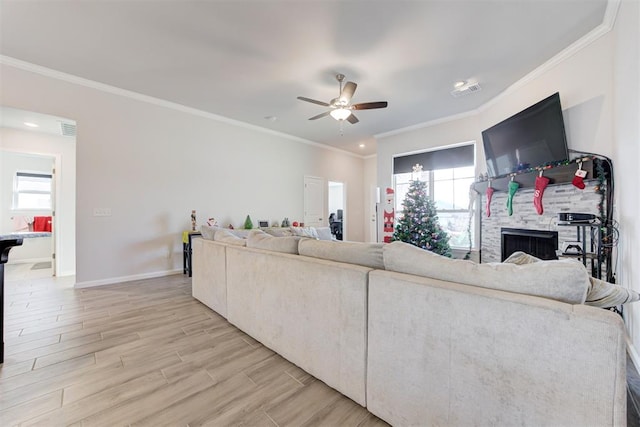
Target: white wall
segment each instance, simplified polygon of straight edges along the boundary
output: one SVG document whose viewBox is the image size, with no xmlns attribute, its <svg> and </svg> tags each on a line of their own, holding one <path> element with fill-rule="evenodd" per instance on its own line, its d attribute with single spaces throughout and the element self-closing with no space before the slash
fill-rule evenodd
<svg viewBox="0 0 640 427">
<path fill-rule="evenodd" d="M 622 1 L 615 27 L 591 43 L 555 62 L 553 66 L 537 70 L 492 101 L 478 110 L 458 119 L 378 139 L 378 185 L 384 187 L 391 183 L 392 155 L 471 140 L 477 140 L 477 173 L 486 171 L 480 135 L 483 130 L 555 92 L 560 92 L 569 148 L 602 154 L 613 158 L 615 179 L 617 184 L 614 212 L 620 224 L 620 242 L 617 270 L 619 284 L 640 291 L 640 267 L 637 262 L 640 252 L 640 229 L 637 225 L 637 217 L 640 212 L 638 178 L 640 131 L 639 82 L 640 68 L 639 63 L 640 15 L 638 1 Z M 626 311 L 627 323 L 634 348 L 640 346 L 640 303 L 628 305 Z"/>
<path fill-rule="evenodd" d="M 347 209 L 350 218 L 363 218 L 363 158 L 291 140 L 279 135 L 237 125 L 155 103 L 146 102 L 3 64 L 2 104 L 16 108 L 71 118 L 77 123 L 77 282 L 81 285 L 91 285 L 164 274 L 182 269 L 181 231 L 190 228 L 190 210 L 196 209 L 200 224 L 208 217 L 215 217 L 222 224 L 242 225 L 247 214 L 256 219 L 303 218 L 303 176 L 310 175 L 345 182 L 348 194 Z M 349 230 L 350 240 L 364 240 L 362 221 L 357 221 Z M 113 216 L 93 217 L 93 208 L 110 208 Z"/>
<path fill-rule="evenodd" d="M 368 156 L 364 162 L 364 181 L 365 203 L 365 240 L 368 242 L 377 242 L 377 204 L 380 197 L 380 189 L 377 183 L 377 156 Z"/>
<path fill-rule="evenodd" d="M 76 153 L 75 138 L 49 135 L 43 133 L 31 132 L 5 128 L 0 128 L 0 150 L 7 156 L 12 152 L 28 153 L 53 157 L 56 168 L 56 197 L 57 203 L 54 224 L 56 235 L 55 247 L 57 268 L 56 275 L 65 276 L 75 274 L 76 248 L 75 217 L 76 201 L 75 197 L 76 179 Z M 10 260 L 17 260 L 20 256 L 20 248 L 14 248 L 11 252 Z M 39 241 L 22 243 L 25 247 L 44 243 Z"/>
<path fill-rule="evenodd" d="M 614 96 L 613 110 L 614 142 L 613 152 L 616 184 L 615 198 L 616 202 L 615 214 L 618 221 L 621 234 L 618 250 L 618 284 L 640 292 L 640 227 L 637 222 L 640 211 L 640 186 L 638 186 L 638 171 L 640 162 L 640 4 L 636 1 L 622 1 L 615 27 Z M 624 314 L 632 345 L 631 349 L 636 367 L 640 369 L 640 357 L 637 351 L 640 347 L 640 303 L 626 305 Z"/>
</svg>

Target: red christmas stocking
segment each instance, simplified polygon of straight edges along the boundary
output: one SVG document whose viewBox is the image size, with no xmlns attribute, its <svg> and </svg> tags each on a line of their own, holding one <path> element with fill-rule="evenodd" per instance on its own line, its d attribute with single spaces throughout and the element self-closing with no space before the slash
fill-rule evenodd
<svg viewBox="0 0 640 427">
<path fill-rule="evenodd" d="M 543 210 L 542 199 L 544 191 L 550 180 L 546 177 L 542 176 L 538 176 L 535 181 L 535 185 L 534 198 L 533 202 L 537 212 L 539 215 L 543 215 Z"/>
<path fill-rule="evenodd" d="M 486 192 L 487 201 L 486 204 L 486 216 L 489 217 L 490 217 L 491 214 L 490 207 L 491 202 L 494 191 L 494 188 L 490 187 L 487 187 Z"/>
<path fill-rule="evenodd" d="M 585 188 L 584 180 L 585 176 L 586 178 L 587 172 L 579 168 L 576 172 L 574 177 L 572 181 L 572 184 L 581 190 Z"/>
</svg>

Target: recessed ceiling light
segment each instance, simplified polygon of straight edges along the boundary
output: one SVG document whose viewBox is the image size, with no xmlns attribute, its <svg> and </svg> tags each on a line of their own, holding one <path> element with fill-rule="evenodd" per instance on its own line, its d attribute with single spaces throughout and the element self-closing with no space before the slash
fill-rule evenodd
<svg viewBox="0 0 640 427">
<path fill-rule="evenodd" d="M 33 128 L 35 128 L 39 127 L 39 125 L 35 123 L 29 122 L 24 122 L 23 124 L 26 126 Z"/>
<path fill-rule="evenodd" d="M 362 144 L 359 144 L 360 149 L 361 148 L 365 148 L 365 144 L 364 143 L 360 143 Z"/>
<path fill-rule="evenodd" d="M 460 88 L 466 84 L 466 81 L 458 81 L 454 83 L 454 88 Z"/>
</svg>

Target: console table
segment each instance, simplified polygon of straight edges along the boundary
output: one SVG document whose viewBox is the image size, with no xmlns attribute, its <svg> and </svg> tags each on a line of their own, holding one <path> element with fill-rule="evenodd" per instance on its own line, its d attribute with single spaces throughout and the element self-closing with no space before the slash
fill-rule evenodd
<svg viewBox="0 0 640 427">
<path fill-rule="evenodd" d="M 23 242 L 23 238 L 8 237 L 0 236 L 0 339 L 1 343 L 0 348 L 0 363 L 4 363 L 4 265 L 8 260 L 8 255 L 11 248 L 16 246 L 20 246 Z"/>
<path fill-rule="evenodd" d="M 183 274 L 188 274 L 188 277 L 192 277 L 192 241 L 193 237 L 201 236 L 201 232 L 197 231 L 185 231 L 182 233 L 183 251 Z"/>
</svg>

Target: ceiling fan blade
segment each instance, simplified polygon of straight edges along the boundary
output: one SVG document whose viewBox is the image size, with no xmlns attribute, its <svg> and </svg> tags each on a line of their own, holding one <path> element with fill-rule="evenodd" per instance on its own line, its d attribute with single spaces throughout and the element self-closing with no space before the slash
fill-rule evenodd
<svg viewBox="0 0 640 427">
<path fill-rule="evenodd" d="M 316 120 L 320 118 L 328 116 L 330 113 L 330 111 L 326 111 L 326 112 L 319 114 L 308 119 L 309 120 Z"/>
<path fill-rule="evenodd" d="M 346 120 L 352 124 L 358 123 L 359 121 L 359 119 L 352 113 Z"/>
<path fill-rule="evenodd" d="M 304 97 L 298 96 L 297 99 L 315 104 L 327 107 L 331 105 L 325 102 L 312 99 Z"/>
<path fill-rule="evenodd" d="M 385 101 L 381 102 L 371 102 L 355 104 L 352 107 L 352 109 L 356 110 L 377 109 L 382 108 L 386 108 L 389 104 Z"/>
<path fill-rule="evenodd" d="M 353 82 L 347 82 L 344 87 L 340 95 L 340 96 L 339 100 L 345 103 L 349 103 L 357 87 L 357 84 Z"/>
</svg>

